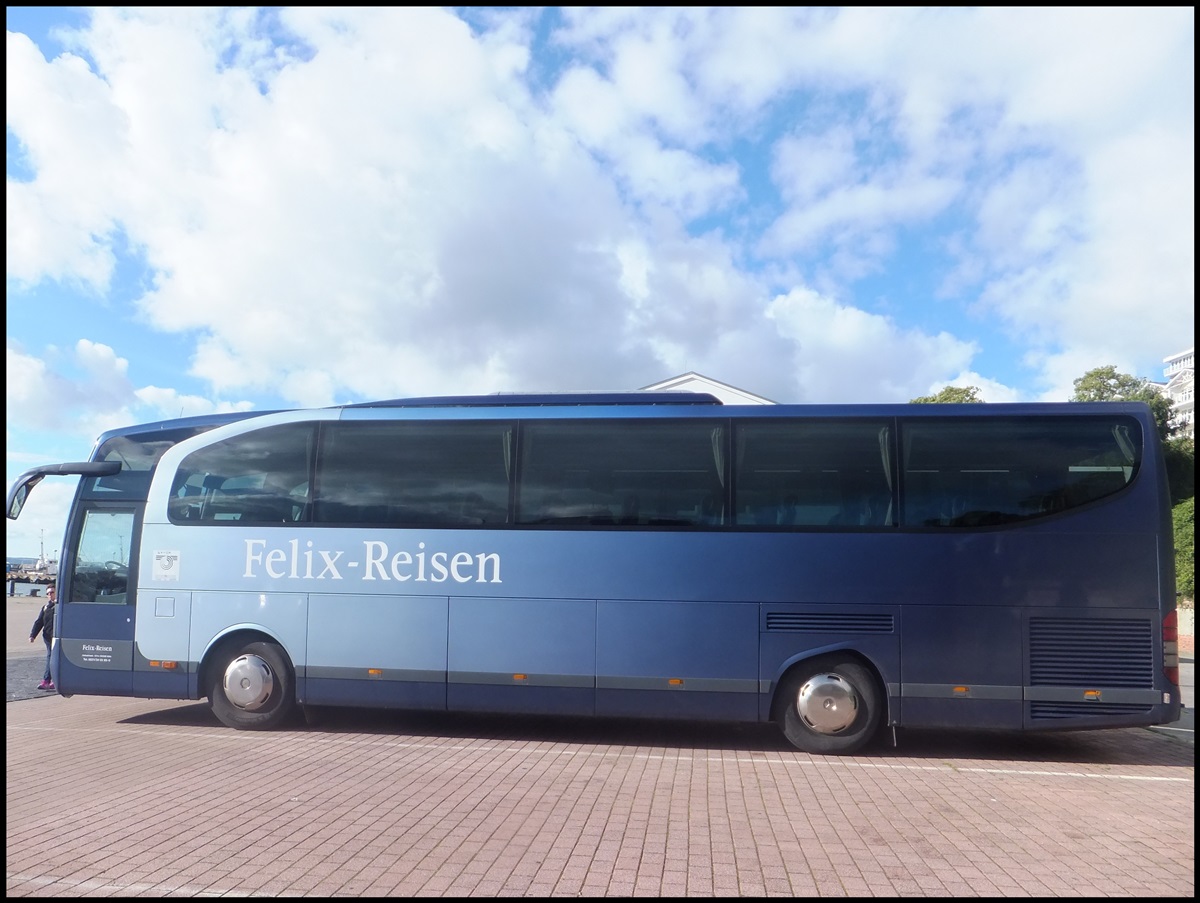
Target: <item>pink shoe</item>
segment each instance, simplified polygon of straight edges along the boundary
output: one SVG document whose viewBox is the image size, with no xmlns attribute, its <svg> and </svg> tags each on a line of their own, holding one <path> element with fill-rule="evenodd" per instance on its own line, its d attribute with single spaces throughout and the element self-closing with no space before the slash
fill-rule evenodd
<svg viewBox="0 0 1200 903">
<path fill-rule="evenodd" d="M 45 690 L 50 689 L 53 687 L 52 683 L 46 680 L 42 680 L 37 686 L 37 689 L 41 690 Z"/>
<path fill-rule="evenodd" d="M 56 689 L 55 685 L 52 681 L 47 683 L 45 689 L 50 690 L 54 690 Z"/>
</svg>

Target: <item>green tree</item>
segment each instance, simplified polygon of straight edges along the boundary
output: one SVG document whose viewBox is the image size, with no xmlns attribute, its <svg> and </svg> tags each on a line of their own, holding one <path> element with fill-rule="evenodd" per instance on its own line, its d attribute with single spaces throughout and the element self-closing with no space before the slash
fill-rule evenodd
<svg viewBox="0 0 1200 903">
<path fill-rule="evenodd" d="M 1190 498 L 1175 507 L 1172 512 L 1174 533 L 1176 580 L 1176 589 L 1181 601 L 1194 603 L 1194 498 Z"/>
<path fill-rule="evenodd" d="M 974 386 L 961 387 L 955 386 L 946 386 L 935 395 L 923 396 L 911 399 L 910 403 L 924 404 L 929 403 L 985 403 L 979 395 L 981 390 Z"/>
<path fill-rule="evenodd" d="M 1176 430 L 1170 399 L 1147 379 L 1117 372 L 1115 366 L 1107 365 L 1089 371 L 1082 377 L 1074 381 L 1075 392 L 1070 401 L 1143 401 L 1149 404 L 1156 422 L 1159 434 L 1164 443 L 1164 456 L 1172 505 L 1194 496 L 1194 440 L 1187 437 L 1172 437 Z"/>
<path fill-rule="evenodd" d="M 1194 547 L 1195 543 L 1194 522 L 1194 439 L 1185 435 L 1168 440 L 1164 448 L 1168 479 L 1173 505 L 1172 511 L 1176 574 L 1176 587 L 1182 602 L 1194 605 Z"/>
<path fill-rule="evenodd" d="M 1106 365 L 1092 369 L 1073 382 L 1075 392 L 1069 401 L 1076 402 L 1103 401 L 1144 401 L 1150 406 L 1157 425 L 1160 438 L 1166 442 L 1175 431 L 1172 421 L 1172 409 L 1170 400 L 1146 378 L 1119 373 L 1113 365 Z"/>
<path fill-rule="evenodd" d="M 1164 447 L 1164 454 L 1172 505 L 1177 505 L 1187 499 L 1194 498 L 1195 467 L 1194 456 L 1194 438 L 1187 436 L 1177 436 L 1167 441 Z"/>
</svg>

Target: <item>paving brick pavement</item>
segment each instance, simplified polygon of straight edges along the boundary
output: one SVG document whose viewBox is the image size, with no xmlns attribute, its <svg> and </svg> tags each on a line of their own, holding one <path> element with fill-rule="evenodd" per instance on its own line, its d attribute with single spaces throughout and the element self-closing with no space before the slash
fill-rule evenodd
<svg viewBox="0 0 1200 903">
<path fill-rule="evenodd" d="M 324 896 L 1037 896 L 1194 897 L 1194 746 L 1148 729 L 1050 735 L 903 733 L 898 750 L 884 747 L 853 757 L 816 757 L 794 751 L 771 727 L 339 711 L 271 733 L 236 732 L 219 725 L 202 703 L 42 695 L 6 705 L 6 890 L 8 896 Z"/>
<path fill-rule="evenodd" d="M 221 728 L 202 704 L 57 696 L 8 704 L 7 712 L 6 887 L 8 896 L 1018 896 L 1192 896 L 1194 889 L 1194 748 L 1142 729 L 1048 737 L 906 735 L 900 749 L 824 759 L 792 751 L 765 728 L 339 712 L 318 729 L 302 725 L 262 735 Z"/>
</svg>

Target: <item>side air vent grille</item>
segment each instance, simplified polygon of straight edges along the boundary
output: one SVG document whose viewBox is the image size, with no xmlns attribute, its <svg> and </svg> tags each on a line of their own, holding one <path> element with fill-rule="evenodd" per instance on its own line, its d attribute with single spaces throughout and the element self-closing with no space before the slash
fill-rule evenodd
<svg viewBox="0 0 1200 903">
<path fill-rule="evenodd" d="M 1035 720 L 1050 720 L 1092 718 L 1099 716 L 1116 716 L 1144 714 L 1150 710 L 1148 706 L 1137 704 L 1073 702 L 1050 702 L 1032 701 L 1030 705 L 1030 719 Z"/>
<path fill-rule="evenodd" d="M 768 613 L 766 617 L 766 630 L 773 632 L 801 632 L 831 634 L 890 634 L 894 632 L 894 616 L 889 613 Z"/>
<path fill-rule="evenodd" d="M 1067 618 L 1035 617 L 1030 619 L 1030 681 L 1032 686 L 1052 686 L 1154 688 L 1154 649 L 1152 621 L 1139 619 L 1104 619 L 1088 620 Z M 1088 705 L 1088 711 L 1096 710 Z"/>
</svg>

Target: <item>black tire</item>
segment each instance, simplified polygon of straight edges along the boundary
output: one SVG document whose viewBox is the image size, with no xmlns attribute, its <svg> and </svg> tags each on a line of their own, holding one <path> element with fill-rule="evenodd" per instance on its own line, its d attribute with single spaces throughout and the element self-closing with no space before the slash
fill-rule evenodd
<svg viewBox="0 0 1200 903">
<path fill-rule="evenodd" d="M 225 725 L 242 730 L 267 730 L 280 726 L 289 716 L 295 707 L 295 693 L 291 667 L 281 647 L 271 641 L 229 645 L 218 654 L 209 673 L 210 682 L 209 699 L 213 713 Z"/>
<path fill-rule="evenodd" d="M 815 754 L 849 754 L 860 750 L 873 740 L 879 729 L 883 714 L 882 698 L 878 683 L 868 669 L 852 659 L 836 656 L 827 656 L 799 664 L 782 680 L 777 699 L 777 720 L 786 738 L 800 750 Z"/>
</svg>

